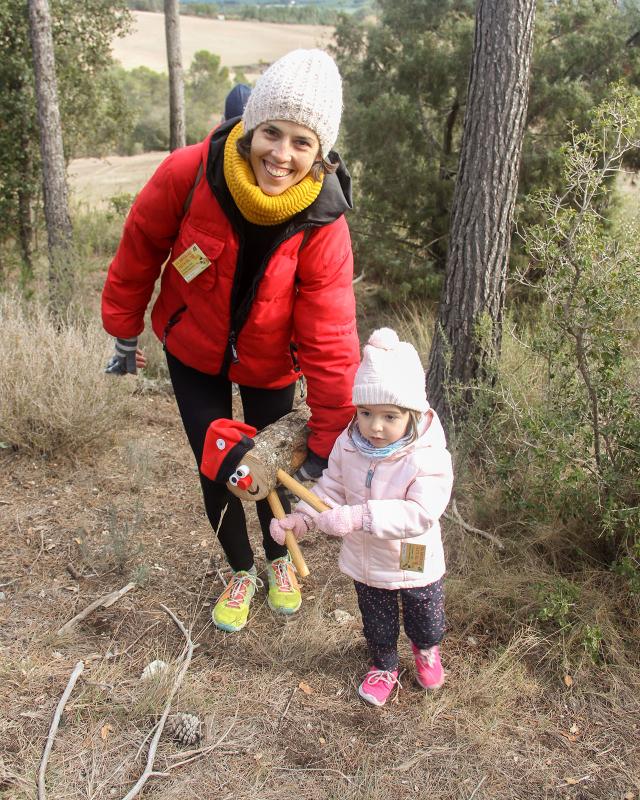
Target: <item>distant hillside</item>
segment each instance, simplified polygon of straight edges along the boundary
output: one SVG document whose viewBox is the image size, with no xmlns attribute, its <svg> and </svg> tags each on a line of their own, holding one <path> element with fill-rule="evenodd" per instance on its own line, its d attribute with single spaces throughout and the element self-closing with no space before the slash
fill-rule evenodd
<svg viewBox="0 0 640 800">
<path fill-rule="evenodd" d="M 182 16 L 181 21 L 182 53 L 184 66 L 188 67 L 197 50 L 207 50 L 220 56 L 222 65 L 229 67 L 245 67 L 245 73 L 250 77 L 252 72 L 251 67 L 264 63 L 270 63 L 292 49 L 326 46 L 333 36 L 333 28 L 326 26 L 276 24 L 251 21 L 228 20 Z M 167 72 L 164 19 L 162 14 L 134 11 L 134 27 L 129 35 L 113 42 L 113 55 L 127 70 L 143 65 L 159 72 Z"/>
</svg>

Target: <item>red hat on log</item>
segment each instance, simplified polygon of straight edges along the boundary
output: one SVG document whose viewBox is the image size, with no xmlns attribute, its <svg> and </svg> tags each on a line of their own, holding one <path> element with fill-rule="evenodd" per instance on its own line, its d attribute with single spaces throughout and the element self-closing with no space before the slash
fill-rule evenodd
<svg viewBox="0 0 640 800">
<path fill-rule="evenodd" d="M 206 434 L 200 468 L 203 475 L 213 481 L 220 483 L 226 483 L 246 453 L 254 447 L 253 438 L 257 432 L 257 428 L 238 421 L 220 418 L 210 424 Z"/>
</svg>

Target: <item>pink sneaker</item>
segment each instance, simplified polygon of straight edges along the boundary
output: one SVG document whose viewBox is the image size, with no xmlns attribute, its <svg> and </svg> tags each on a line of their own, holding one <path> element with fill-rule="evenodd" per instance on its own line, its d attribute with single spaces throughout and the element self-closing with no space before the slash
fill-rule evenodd
<svg viewBox="0 0 640 800">
<path fill-rule="evenodd" d="M 390 671 L 379 670 L 372 666 L 363 681 L 360 685 L 358 690 L 360 697 L 369 703 L 378 706 L 383 706 L 396 685 L 401 686 L 398 677 L 398 670 Z"/>
<path fill-rule="evenodd" d="M 438 689 L 443 685 L 445 678 L 445 674 L 440 659 L 439 648 L 437 645 L 425 650 L 420 650 L 412 643 L 412 650 L 414 654 L 417 673 L 416 677 L 419 684 L 424 688 L 430 690 Z"/>
</svg>

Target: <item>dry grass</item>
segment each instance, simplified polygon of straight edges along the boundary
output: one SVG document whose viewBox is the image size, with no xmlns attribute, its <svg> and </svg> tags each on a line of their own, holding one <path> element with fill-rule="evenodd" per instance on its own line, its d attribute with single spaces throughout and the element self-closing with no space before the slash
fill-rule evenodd
<svg viewBox="0 0 640 800">
<path fill-rule="evenodd" d="M 144 796 L 174 800 L 187 797 L 269 800 L 292 794 L 305 800 L 401 800 L 428 795 L 435 798 L 609 800 L 639 790 L 640 761 L 637 740 L 639 678 L 631 639 L 637 635 L 637 616 L 623 616 L 611 582 L 596 574 L 584 577 L 579 616 L 596 610 L 609 637 L 614 629 L 620 637 L 605 663 L 596 666 L 535 622 L 535 583 L 553 583 L 554 575 L 524 549 L 499 562 L 491 549 L 447 525 L 449 634 L 442 649 L 449 680 L 441 693 L 427 697 L 414 682 L 408 642 L 401 638 L 402 690 L 385 709 L 367 708 L 356 695 L 357 682 L 368 666 L 352 584 L 336 570 L 337 545 L 322 538 L 303 543 L 312 574 L 305 584 L 303 609 L 291 619 L 278 618 L 267 608 L 265 592 L 257 593 L 249 626 L 238 635 L 223 634 L 209 624 L 211 604 L 222 585 L 216 574 L 220 554 L 204 519 L 192 462 L 171 397 L 148 394 L 137 397 L 135 413 L 112 447 L 63 470 L 16 454 L 3 456 L 2 498 L 7 502 L 1 533 L 9 554 L 0 577 L 7 600 L 0 605 L 0 702 L 3 706 L 0 797 L 12 800 L 34 798 L 34 780 L 50 717 L 76 660 L 85 659 L 86 671 L 74 690 L 54 747 L 47 776 L 50 798 L 122 798 L 140 773 L 147 751 L 139 747 L 151 729 L 166 695 L 166 681 L 143 683 L 138 679 L 145 665 L 157 658 L 173 664 L 182 647 L 181 636 L 156 604 L 164 601 L 192 628 L 199 646 L 173 710 L 196 712 L 205 722 L 206 745 L 230 731 L 217 752 L 151 783 Z M 128 563 L 130 571 L 145 563 L 150 579 L 111 608 L 95 613 L 62 640 L 51 633 L 92 599 L 126 582 L 101 555 L 105 539 L 105 511 L 112 502 L 123 520 L 132 520 L 140 503 L 143 518 L 136 534 L 145 548 Z M 159 748 L 158 767 L 174 763 L 181 749 L 165 738 Z M 355 621 L 339 625 L 331 613 L 338 608 L 352 613 Z M 74 582 L 64 569 L 71 559 L 86 577 Z M 84 557 L 76 540 L 78 526 L 87 533 Z M 569 666 L 573 685 L 563 683 Z M 132 474 L 137 492 L 129 497 Z"/>
<path fill-rule="evenodd" d="M 126 414 L 132 387 L 131 382 L 114 380 L 104 374 L 104 367 L 112 349 L 109 341 L 96 324 L 70 323 L 59 331 L 43 308 L 37 305 L 28 307 L 13 294 L 1 294 L 0 299 L 0 326 L 3 332 L 0 342 L 0 360 L 2 375 L 0 386 L 0 442 L 30 453 L 72 455 L 110 434 Z"/>
<path fill-rule="evenodd" d="M 368 665 L 352 583 L 336 570 L 337 544 L 317 537 L 302 544 L 312 575 L 304 582 L 304 606 L 290 620 L 269 611 L 264 590 L 256 593 L 249 625 L 240 634 L 224 634 L 210 624 L 211 606 L 223 586 L 216 572 L 222 564 L 220 550 L 204 517 L 194 465 L 172 397 L 149 390 L 138 394 L 106 447 L 101 442 L 66 462 L 34 458 L 24 451 L 0 451 L 0 533 L 4 553 L 0 577 L 0 789 L 1 800 L 33 800 L 39 760 L 53 710 L 78 659 L 87 665 L 66 707 L 47 771 L 48 795 L 56 800 L 102 800 L 123 797 L 143 769 L 147 738 L 167 697 L 167 678 L 141 683 L 142 669 L 156 658 L 174 665 L 183 647 L 182 637 L 157 604 L 166 603 L 192 630 L 198 648 L 172 710 L 194 712 L 204 720 L 205 746 L 228 734 L 216 751 L 149 784 L 143 797 L 182 800 L 193 797 L 226 800 L 280 800 L 284 794 L 307 800 L 400 800 L 428 796 L 437 800 L 637 800 L 640 793 L 638 611 L 612 574 L 593 569 L 570 576 L 580 590 L 565 629 L 537 620 L 541 597 L 554 593 L 559 577 L 542 555 L 539 530 L 509 541 L 504 555 L 444 521 L 449 631 L 442 650 L 448 680 L 442 692 L 427 696 L 414 681 L 411 653 L 403 633 L 400 644 L 403 688 L 384 709 L 364 706 L 355 690 Z M 125 584 L 134 573 L 147 579 L 110 608 L 97 611 L 61 639 L 53 632 L 94 599 Z M 425 357 L 431 325 L 410 313 L 401 324 Z M 602 659 L 594 664 L 581 641 L 584 624 L 599 625 L 603 635 Z M 158 751 L 158 768 L 174 764 L 184 750 L 164 737 Z M 253 508 L 249 510 L 260 571 L 264 567 Z M 459 505 L 464 514 L 472 514 L 471 492 L 462 491 Z M 51 402 L 57 390 L 52 379 L 37 391 Z M 355 619 L 339 625 L 332 612 L 347 610 Z M 33 350 L 32 363 L 52 355 L 45 348 Z M 485 486 L 485 502 L 489 510 L 496 487 Z M 2 350 L 0 366 L 4 378 L 10 352 Z M 84 367 L 92 380 L 102 372 Z M 66 571 L 71 561 L 79 578 Z"/>
</svg>

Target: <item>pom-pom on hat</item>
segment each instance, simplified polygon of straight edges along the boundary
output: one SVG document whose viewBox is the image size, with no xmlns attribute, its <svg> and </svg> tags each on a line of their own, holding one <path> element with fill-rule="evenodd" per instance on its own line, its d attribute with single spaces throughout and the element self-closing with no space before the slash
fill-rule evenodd
<svg viewBox="0 0 640 800">
<path fill-rule="evenodd" d="M 254 447 L 253 438 L 257 432 L 256 428 L 241 422 L 223 418 L 212 421 L 206 433 L 200 470 L 209 479 L 218 483 L 226 483 L 246 453 Z"/>
<path fill-rule="evenodd" d="M 425 373 L 416 350 L 410 343 L 400 341 L 396 332 L 389 328 L 382 328 L 373 332 L 364 348 L 362 361 L 355 375 L 352 397 L 353 405 L 394 405 L 406 409 L 412 409 L 424 413 L 429 409 L 425 387 Z"/>
<path fill-rule="evenodd" d="M 290 52 L 272 64 L 257 81 L 246 105 L 243 117 L 244 130 L 247 132 L 270 120 L 286 120 L 310 128 L 318 137 L 323 157 L 326 158 L 337 139 L 342 109 L 342 81 L 334 60 L 324 51 L 317 49 L 299 49 Z"/>
</svg>

